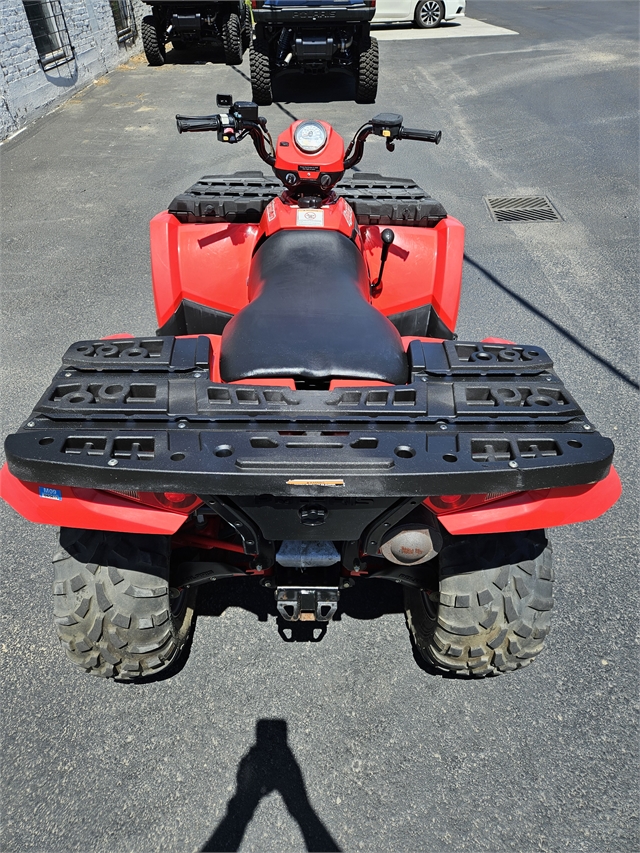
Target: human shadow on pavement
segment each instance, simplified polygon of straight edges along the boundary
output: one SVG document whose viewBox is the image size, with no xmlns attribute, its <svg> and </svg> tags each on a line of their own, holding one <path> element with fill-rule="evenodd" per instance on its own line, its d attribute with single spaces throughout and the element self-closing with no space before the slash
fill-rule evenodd
<svg viewBox="0 0 640 853">
<path fill-rule="evenodd" d="M 228 802 L 226 813 L 209 839 L 201 849 L 202 853 L 213 851 L 229 852 L 239 850 L 245 831 L 261 800 L 275 791 L 280 794 L 289 812 L 299 825 L 307 850 L 328 853 L 341 850 L 314 810 L 309 800 L 301 770 L 287 740 L 287 722 L 282 719 L 259 719 L 256 725 L 256 741 L 238 765 L 236 791 Z"/>
</svg>

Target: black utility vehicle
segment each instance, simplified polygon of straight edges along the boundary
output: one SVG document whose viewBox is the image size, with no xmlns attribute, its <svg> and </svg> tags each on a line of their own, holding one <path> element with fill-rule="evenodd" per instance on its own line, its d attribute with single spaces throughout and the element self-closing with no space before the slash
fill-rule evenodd
<svg viewBox="0 0 640 853">
<path fill-rule="evenodd" d="M 356 103 L 375 103 L 378 81 L 378 41 L 370 36 L 370 22 L 375 12 L 375 0 L 266 0 L 253 0 L 253 10 L 255 38 L 250 51 L 252 98 L 259 106 L 272 104 L 272 76 L 287 69 L 296 68 L 306 73 L 322 74 L 333 68 L 342 68 L 354 74 L 356 82 Z"/>
<path fill-rule="evenodd" d="M 143 44 L 147 60 L 151 66 L 162 66 L 165 60 L 166 43 L 170 41 L 176 51 L 183 51 L 202 43 L 222 40 L 227 65 L 241 64 L 244 51 L 248 48 L 251 41 L 251 14 L 244 0 L 232 2 L 199 2 L 195 0 L 144 0 L 152 9 L 152 14 L 144 17 L 142 23 Z"/>
</svg>

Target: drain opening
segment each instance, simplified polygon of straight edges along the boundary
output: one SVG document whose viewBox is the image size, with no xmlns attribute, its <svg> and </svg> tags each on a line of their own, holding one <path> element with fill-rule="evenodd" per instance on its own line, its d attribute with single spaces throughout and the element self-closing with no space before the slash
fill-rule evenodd
<svg viewBox="0 0 640 853">
<path fill-rule="evenodd" d="M 485 197 L 490 214 L 495 221 L 501 222 L 524 221 L 562 221 L 561 217 L 548 198 L 544 196 L 533 196 L 529 197 Z"/>
</svg>

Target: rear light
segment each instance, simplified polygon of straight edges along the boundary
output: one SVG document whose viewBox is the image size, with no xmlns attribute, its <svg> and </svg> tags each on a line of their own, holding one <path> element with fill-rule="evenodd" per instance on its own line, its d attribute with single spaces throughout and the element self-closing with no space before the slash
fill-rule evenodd
<svg viewBox="0 0 640 853">
<path fill-rule="evenodd" d="M 265 0 L 251 0 L 251 8 L 255 10 L 256 9 L 260 9 L 264 4 Z"/>
<path fill-rule="evenodd" d="M 517 493 L 513 491 L 495 492 L 485 494 L 465 495 L 451 495 L 430 497 L 425 500 L 424 504 L 434 511 L 437 515 L 479 506 L 491 502 L 499 500 Z"/>
<path fill-rule="evenodd" d="M 375 8 L 376 6 L 376 0 L 364 0 L 364 3 L 365 7 L 371 8 Z"/>
<path fill-rule="evenodd" d="M 132 490 L 120 490 L 113 489 L 104 491 L 132 501 L 156 508 L 167 509 L 187 514 L 204 502 L 197 496 L 192 494 L 172 492 L 161 493 L 139 492 Z"/>
</svg>

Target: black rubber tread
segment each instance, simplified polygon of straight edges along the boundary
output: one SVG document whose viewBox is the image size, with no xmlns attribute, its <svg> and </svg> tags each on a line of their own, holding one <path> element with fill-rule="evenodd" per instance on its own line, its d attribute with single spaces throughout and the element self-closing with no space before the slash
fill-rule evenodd
<svg viewBox="0 0 640 853">
<path fill-rule="evenodd" d="M 552 550 L 543 530 L 524 532 L 447 538 L 439 557 L 439 589 L 405 589 L 405 609 L 407 624 L 417 648 L 426 661 L 440 670 L 463 676 L 479 677 L 512 671 L 528 665 L 542 651 L 550 626 L 553 575 Z"/>
<path fill-rule="evenodd" d="M 374 103 L 376 98 L 378 85 L 379 55 L 378 41 L 374 38 L 370 38 L 370 48 L 360 54 L 356 71 L 356 90 L 355 99 L 356 103 L 365 104 Z"/>
<path fill-rule="evenodd" d="M 141 23 L 141 29 L 144 51 L 148 62 L 150 66 L 162 66 L 165 61 L 165 56 L 166 50 L 163 39 L 159 33 L 154 16 L 144 16 Z"/>
<path fill-rule="evenodd" d="M 86 672 L 101 677 L 129 681 L 155 676 L 178 659 L 193 630 L 196 590 L 184 590 L 172 612 L 169 583 L 169 537 L 63 530 L 60 543 L 68 544 L 74 556 L 63 547 L 54 556 L 54 620 L 59 638 L 68 658 Z M 88 561 L 80 561 L 76 556 L 89 557 Z"/>
<path fill-rule="evenodd" d="M 251 14 L 246 3 L 242 6 L 241 19 L 241 40 L 243 53 L 250 48 L 252 40 L 252 29 Z"/>
<path fill-rule="evenodd" d="M 273 99 L 272 90 L 271 73 L 268 44 L 262 40 L 255 39 L 250 48 L 250 72 L 252 92 L 252 101 L 259 106 L 267 106 L 272 104 Z"/>
<path fill-rule="evenodd" d="M 226 64 L 231 66 L 240 65 L 243 57 L 242 34 L 240 18 L 237 13 L 233 12 L 225 16 L 222 27 L 222 39 Z"/>
</svg>

